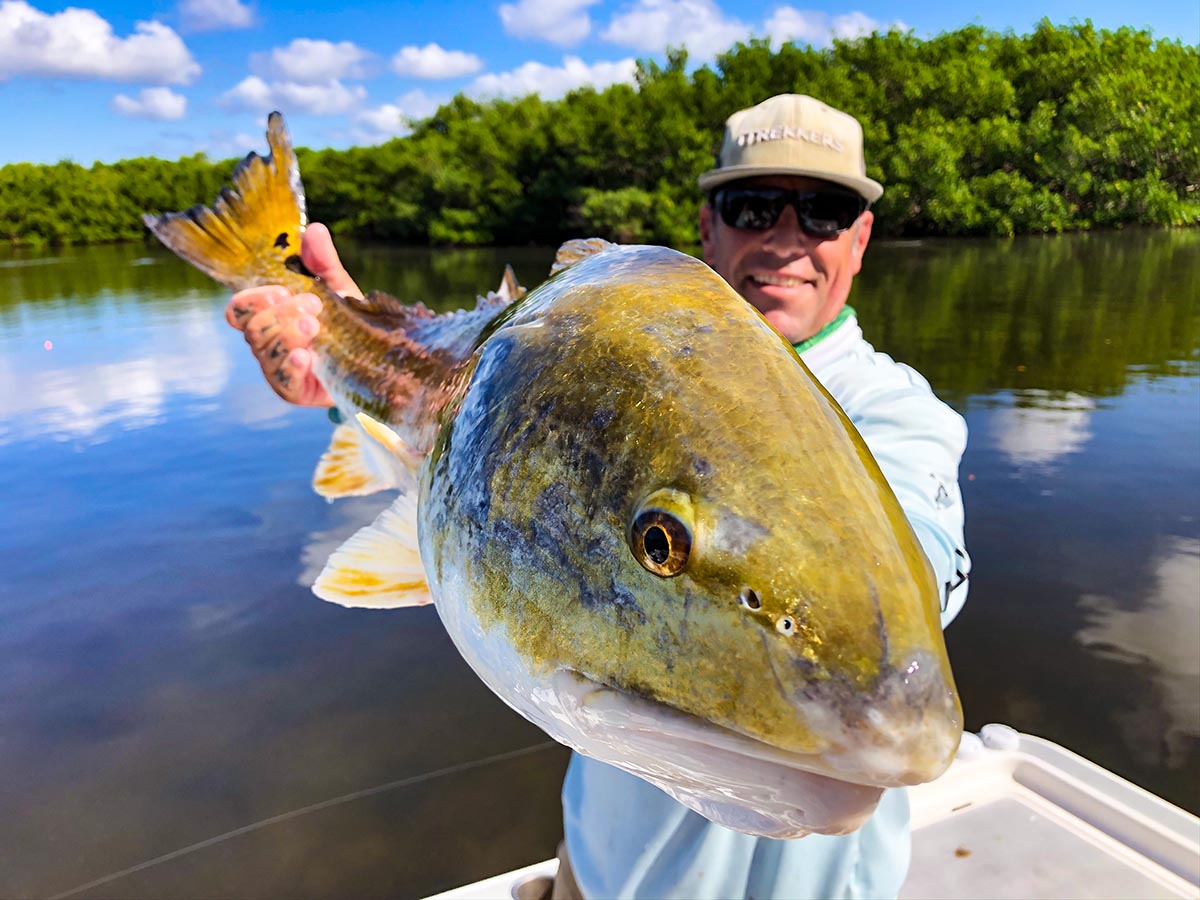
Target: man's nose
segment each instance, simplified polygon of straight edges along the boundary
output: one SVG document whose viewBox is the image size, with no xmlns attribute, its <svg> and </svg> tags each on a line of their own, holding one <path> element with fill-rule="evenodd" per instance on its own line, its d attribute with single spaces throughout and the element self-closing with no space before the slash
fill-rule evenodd
<svg viewBox="0 0 1200 900">
<path fill-rule="evenodd" d="M 821 240 L 810 235 L 801 227 L 797 213 L 792 205 L 788 204 L 774 225 L 767 233 L 764 240 L 764 245 L 776 249 L 789 250 L 802 249 L 809 252 Z"/>
</svg>

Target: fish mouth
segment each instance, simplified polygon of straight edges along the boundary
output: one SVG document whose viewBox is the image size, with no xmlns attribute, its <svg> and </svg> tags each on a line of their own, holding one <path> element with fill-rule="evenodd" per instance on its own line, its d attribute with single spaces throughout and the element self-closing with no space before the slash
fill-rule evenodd
<svg viewBox="0 0 1200 900">
<path fill-rule="evenodd" d="M 861 826 L 875 809 L 884 787 L 847 781 L 828 773 L 832 767 L 820 756 L 781 749 L 666 705 L 593 680 L 571 669 L 558 669 L 551 677 L 551 690 L 556 694 L 560 713 L 572 725 L 567 743 L 586 755 L 611 763 L 651 782 L 688 807 L 718 823 L 739 831 L 779 838 L 799 837 L 810 833 L 845 834 Z"/>
</svg>

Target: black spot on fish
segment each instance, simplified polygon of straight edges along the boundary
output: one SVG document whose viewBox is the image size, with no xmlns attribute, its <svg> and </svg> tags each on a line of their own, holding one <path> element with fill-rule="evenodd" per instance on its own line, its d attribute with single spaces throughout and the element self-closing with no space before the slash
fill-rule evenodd
<svg viewBox="0 0 1200 900">
<path fill-rule="evenodd" d="M 693 467 L 696 474 L 701 477 L 705 477 L 713 473 L 712 466 L 707 459 L 697 456 L 694 460 Z"/>
<path fill-rule="evenodd" d="M 306 267 L 298 254 L 292 254 L 285 259 L 284 264 L 285 268 L 292 272 L 314 278 L 318 277 Z"/>
<path fill-rule="evenodd" d="M 288 248 L 289 244 L 289 239 L 287 233 L 283 232 L 278 235 L 274 242 L 275 247 L 282 250 Z"/>
</svg>

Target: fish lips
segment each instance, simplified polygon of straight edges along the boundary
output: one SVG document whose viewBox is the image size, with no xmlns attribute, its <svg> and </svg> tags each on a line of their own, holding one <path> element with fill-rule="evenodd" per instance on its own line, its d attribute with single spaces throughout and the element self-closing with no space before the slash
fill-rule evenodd
<svg viewBox="0 0 1200 900">
<path fill-rule="evenodd" d="M 719 824 L 742 832 L 774 838 L 798 838 L 812 833 L 846 834 L 860 827 L 874 811 L 884 787 L 841 780 L 812 770 L 830 768 L 822 757 L 786 751 L 651 700 L 596 682 L 570 669 L 554 671 L 547 686 L 556 699 L 555 727 L 546 729 L 581 753 L 619 767 L 652 783 L 684 805 Z"/>
</svg>

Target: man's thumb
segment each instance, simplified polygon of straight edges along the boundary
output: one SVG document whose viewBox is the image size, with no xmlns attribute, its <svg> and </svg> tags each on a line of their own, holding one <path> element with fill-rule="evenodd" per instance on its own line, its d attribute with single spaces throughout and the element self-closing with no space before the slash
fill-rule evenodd
<svg viewBox="0 0 1200 900">
<path fill-rule="evenodd" d="M 340 260 L 327 227 L 320 223 L 312 223 L 304 231 L 301 247 L 301 256 L 305 266 L 329 285 L 338 294 L 344 295 L 362 296 L 361 292 L 353 280 L 343 267 Z"/>
</svg>

